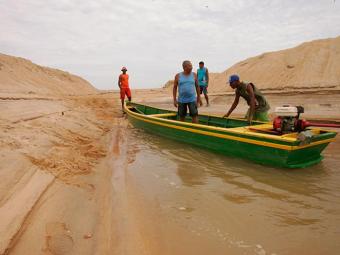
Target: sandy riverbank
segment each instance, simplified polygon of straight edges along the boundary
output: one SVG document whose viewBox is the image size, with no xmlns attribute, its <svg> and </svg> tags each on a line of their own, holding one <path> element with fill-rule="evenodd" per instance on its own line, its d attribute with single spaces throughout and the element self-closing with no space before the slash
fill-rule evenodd
<svg viewBox="0 0 340 255">
<path fill-rule="evenodd" d="M 155 236 L 158 230 L 151 225 L 152 217 L 142 215 L 141 195 L 130 191 L 133 187 L 126 171 L 128 164 L 134 161 L 134 149 L 127 146 L 127 121 L 121 112 L 117 93 L 105 93 L 85 96 L 41 97 L 28 96 L 24 97 L 12 94 L 10 98 L 3 96 L 1 100 L 1 143 L 0 156 L 2 160 L 0 172 L 2 181 L 0 185 L 0 237 L 0 254 L 159 254 L 163 248 Z M 307 111 L 306 117 L 339 119 L 339 94 L 322 95 L 315 93 L 308 95 L 268 95 L 270 103 L 275 106 L 288 101 L 294 104 L 303 103 Z M 161 90 L 143 90 L 134 92 L 134 100 L 171 109 L 171 97 Z M 200 112 L 219 114 L 223 113 L 226 105 L 232 101 L 232 95 L 216 95 L 211 97 L 211 107 L 200 107 Z M 246 105 L 241 105 L 235 115 L 240 115 L 246 109 Z M 130 192 L 125 192 L 129 184 Z"/>
<path fill-rule="evenodd" d="M 21 58 L 0 54 L 0 180 L 0 254 L 30 255 L 105 254 L 133 255 L 140 254 L 207 254 L 225 250 L 226 240 L 231 244 L 229 252 L 233 254 L 244 254 L 242 244 L 224 236 L 220 243 L 211 232 L 205 239 L 198 235 L 202 229 L 189 231 L 184 223 L 193 216 L 188 215 L 181 221 L 181 216 L 171 211 L 171 207 L 183 213 L 183 207 L 176 204 L 183 196 L 183 192 L 166 201 L 169 189 L 162 199 L 147 193 L 148 187 L 160 185 L 159 192 L 163 191 L 162 177 L 174 174 L 170 170 L 173 166 L 181 179 L 185 185 L 198 174 L 209 172 L 214 166 L 208 168 L 196 161 L 197 168 L 203 167 L 201 172 L 186 172 L 189 166 L 180 164 L 182 160 L 190 162 L 192 155 L 187 160 L 168 152 L 165 143 L 157 151 L 164 150 L 167 154 L 158 162 L 146 162 L 143 146 L 153 152 L 152 145 L 130 126 L 121 109 L 118 92 L 100 92 L 82 78 L 60 70 L 40 66 Z M 275 107 L 285 104 L 305 106 L 304 118 L 336 122 L 340 121 L 340 96 L 336 56 L 327 52 L 337 52 L 339 38 L 300 46 L 294 50 L 266 54 L 244 61 L 213 77 L 209 93 L 212 106 L 199 108 L 200 113 L 223 115 L 232 103 L 233 93 L 225 83 L 227 74 L 238 71 L 256 83 L 266 96 L 271 106 L 271 118 Z M 155 89 L 133 90 L 133 101 L 173 110 L 171 83 L 166 89 Z M 323 165 L 319 172 L 332 172 L 339 164 L 336 157 L 339 144 L 339 138 L 332 146 L 328 158 L 334 158 L 333 166 Z M 144 194 L 139 177 L 148 176 L 150 170 L 161 171 L 166 163 L 169 171 L 162 176 L 156 174 L 145 180 L 146 188 Z M 240 219 L 231 216 L 234 227 L 230 228 L 229 222 L 225 226 L 230 231 L 240 232 L 239 241 L 247 234 L 238 223 Z M 218 219 L 205 209 L 211 206 L 208 202 L 206 208 L 199 209 L 207 227 Z M 232 116 L 242 118 L 248 107 L 242 99 Z M 315 47 L 325 48 L 314 60 L 299 61 L 314 51 Z M 192 202 L 197 194 L 194 188 L 189 190 L 188 203 Z M 264 83 L 263 73 L 269 74 L 271 79 L 281 83 Z M 173 180 L 164 179 L 170 188 L 180 188 Z M 259 183 L 260 188 L 254 189 L 250 195 L 251 200 L 263 186 Z M 216 207 L 216 213 L 233 207 Z M 300 78 L 293 86 L 288 86 L 293 78 Z M 220 222 L 216 222 L 217 227 L 226 217 L 221 214 Z M 272 192 L 272 183 L 268 182 L 268 192 Z M 241 191 L 252 185 L 240 185 Z M 175 204 L 168 207 L 162 207 L 164 203 Z M 254 249 L 264 253 L 255 243 Z M 322 60 L 319 64 L 313 63 L 316 58 Z M 296 51 L 305 52 L 297 58 Z M 282 194 L 287 190 L 279 185 Z M 245 163 L 245 169 L 254 167 Z M 136 171 L 129 173 L 129 166 Z M 293 207 L 293 214 L 300 208 Z M 158 178 L 150 186 L 149 181 Z M 324 68 L 323 62 L 331 63 Z M 330 251 L 338 250 L 334 245 Z M 273 67 L 268 73 L 267 66 Z M 205 223 L 197 218 L 197 223 Z M 282 231 L 275 227 L 272 231 Z M 263 68 L 254 70 L 253 66 Z M 310 73 L 319 75 L 310 77 Z M 259 236 L 256 230 L 253 236 Z M 225 160 L 216 158 L 217 162 Z M 303 232 L 299 238 L 303 239 Z"/>
<path fill-rule="evenodd" d="M 95 239 L 99 237 L 97 228 L 107 224 L 97 224 L 103 219 L 103 215 L 110 205 L 105 203 L 105 197 L 110 194 L 111 185 L 106 180 L 111 176 L 113 155 L 112 140 L 119 139 L 114 136 L 119 129 L 121 113 L 114 104 L 112 99 L 108 99 L 98 96 L 65 98 L 57 97 L 23 98 L 12 95 L 11 99 L 0 100 L 1 108 L 1 146 L 0 153 L 2 160 L 1 168 L 0 201 L 0 237 L 0 254 L 37 254 L 41 251 L 45 254 L 76 254 L 93 254 Z"/>
</svg>

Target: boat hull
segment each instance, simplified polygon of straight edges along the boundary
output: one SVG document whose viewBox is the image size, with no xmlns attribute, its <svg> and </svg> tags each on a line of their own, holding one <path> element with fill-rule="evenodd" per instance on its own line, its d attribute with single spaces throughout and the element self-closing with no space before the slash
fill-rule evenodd
<svg viewBox="0 0 340 255">
<path fill-rule="evenodd" d="M 135 127 L 143 129 L 153 134 L 156 134 L 171 139 L 208 149 L 221 154 L 243 158 L 262 164 L 278 167 L 293 168 L 304 168 L 319 163 L 322 159 L 321 153 L 327 146 L 331 140 L 330 136 L 326 136 L 313 144 L 302 146 L 294 146 L 294 143 L 282 141 L 273 141 L 269 139 L 263 139 L 256 137 L 243 136 L 240 134 L 220 132 L 207 128 L 186 123 L 181 123 L 178 121 L 171 121 L 162 119 L 150 118 L 146 115 L 140 114 L 134 112 L 128 111 L 128 119 Z"/>
</svg>

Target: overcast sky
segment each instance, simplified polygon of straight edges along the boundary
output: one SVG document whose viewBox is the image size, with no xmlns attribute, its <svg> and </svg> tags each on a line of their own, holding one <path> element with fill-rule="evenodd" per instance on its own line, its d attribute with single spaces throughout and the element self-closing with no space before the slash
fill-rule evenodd
<svg viewBox="0 0 340 255">
<path fill-rule="evenodd" d="M 264 52 L 283 49 L 295 46 L 305 41 L 340 36 L 340 1 L 336 0 L 186 0 L 97 0 L 93 1 L 79 0 L 0 0 L 0 52 L 29 59 L 38 64 L 58 68 L 81 76 L 89 81 L 96 87 L 102 89 L 117 88 L 117 77 L 122 66 L 126 66 L 130 75 L 130 86 L 134 88 L 160 87 L 180 70 L 182 61 L 189 58 L 195 66 L 202 59 L 211 72 L 221 72 L 237 62 Z"/>
</svg>

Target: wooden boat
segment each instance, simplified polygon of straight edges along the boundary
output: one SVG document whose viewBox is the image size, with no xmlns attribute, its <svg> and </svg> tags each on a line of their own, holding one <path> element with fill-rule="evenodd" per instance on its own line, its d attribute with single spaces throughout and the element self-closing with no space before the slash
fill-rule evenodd
<svg viewBox="0 0 340 255">
<path fill-rule="evenodd" d="M 307 167 L 316 164 L 322 160 L 321 152 L 326 148 L 329 143 L 333 141 L 337 132 L 314 128 L 308 129 L 312 134 L 311 140 L 306 144 L 300 141 L 298 137 L 299 133 L 293 133 L 282 135 L 272 132 L 272 123 L 254 122 L 250 127 L 245 119 L 224 118 L 208 115 L 199 115 L 199 124 L 192 124 L 189 115 L 184 122 L 179 121 L 177 112 L 135 103 L 130 103 L 125 106 L 125 110 L 129 120 L 135 127 L 142 128 L 152 133 L 211 150 L 222 154 L 240 157 L 262 164 L 271 165 L 276 167 L 297 168 Z"/>
</svg>

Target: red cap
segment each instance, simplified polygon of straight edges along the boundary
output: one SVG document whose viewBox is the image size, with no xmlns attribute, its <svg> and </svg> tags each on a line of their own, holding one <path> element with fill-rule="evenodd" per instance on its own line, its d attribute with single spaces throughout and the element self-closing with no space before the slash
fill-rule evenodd
<svg viewBox="0 0 340 255">
<path fill-rule="evenodd" d="M 126 70 L 128 69 L 124 66 L 124 67 L 121 68 L 121 71 Z"/>
</svg>

